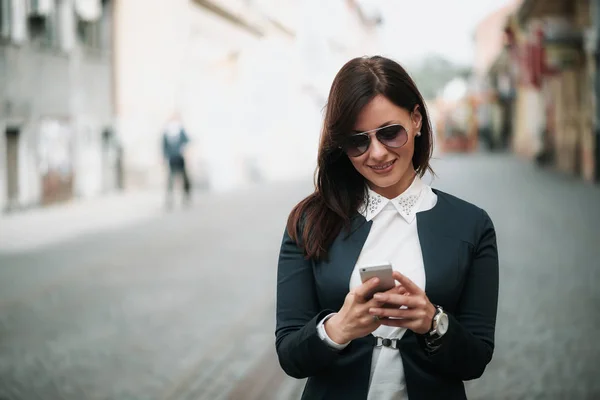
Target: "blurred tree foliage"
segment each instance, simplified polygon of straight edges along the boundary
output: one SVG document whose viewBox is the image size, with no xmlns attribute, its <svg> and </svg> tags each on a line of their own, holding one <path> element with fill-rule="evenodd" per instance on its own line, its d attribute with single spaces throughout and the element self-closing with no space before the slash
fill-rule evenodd
<svg viewBox="0 0 600 400">
<path fill-rule="evenodd" d="M 434 99 L 449 81 L 456 77 L 468 78 L 471 73 L 471 68 L 467 66 L 457 64 L 437 54 L 427 56 L 419 61 L 406 66 L 408 71 L 416 83 L 424 98 L 429 99 Z"/>
</svg>

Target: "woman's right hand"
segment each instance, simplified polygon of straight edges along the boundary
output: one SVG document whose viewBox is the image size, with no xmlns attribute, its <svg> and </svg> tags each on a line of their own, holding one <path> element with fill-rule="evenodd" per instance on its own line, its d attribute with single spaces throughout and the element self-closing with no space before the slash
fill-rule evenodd
<svg viewBox="0 0 600 400">
<path fill-rule="evenodd" d="M 360 337 L 368 335 L 380 326 L 380 322 L 369 313 L 369 309 L 373 307 L 378 308 L 384 304 L 374 299 L 367 300 L 367 298 L 376 288 L 379 283 L 379 279 L 374 277 L 349 292 L 345 299 L 343 306 L 337 313 L 325 322 L 325 329 L 330 339 L 339 344 L 343 344 Z M 399 289 L 398 286 L 385 293 L 397 293 Z"/>
</svg>

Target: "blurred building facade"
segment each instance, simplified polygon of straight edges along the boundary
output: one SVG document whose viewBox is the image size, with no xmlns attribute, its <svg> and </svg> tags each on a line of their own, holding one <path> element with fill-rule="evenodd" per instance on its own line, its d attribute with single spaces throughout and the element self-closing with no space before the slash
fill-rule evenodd
<svg viewBox="0 0 600 400">
<path fill-rule="evenodd" d="M 137 0 L 117 3 L 116 12 L 116 36 L 117 110 L 118 132 L 124 143 L 126 184 L 135 187 L 159 186 L 164 184 L 164 167 L 160 152 L 160 137 L 166 121 L 174 113 L 178 114 L 192 139 L 187 158 L 193 181 L 207 185 L 216 190 L 227 190 L 255 180 L 275 180 L 310 174 L 314 168 L 322 111 L 329 85 L 335 73 L 350 57 L 368 54 L 377 40 L 377 26 L 380 20 L 376 12 L 369 12 L 354 0 L 315 1 L 273 0 L 172 0 L 168 2 Z"/>
<path fill-rule="evenodd" d="M 0 208 L 9 209 L 47 204 L 72 198 L 93 196 L 118 187 L 118 149 L 114 140 L 112 78 L 112 0 L 0 0 Z"/>
<path fill-rule="evenodd" d="M 78 197 L 88 197 L 124 187 L 160 187 L 166 183 L 160 141 L 166 121 L 177 113 L 193 141 L 188 152 L 188 164 L 195 184 L 225 190 L 258 180 L 288 179 L 309 174 L 314 170 L 323 107 L 332 78 L 347 59 L 377 52 L 380 15 L 357 0 L 333 0 L 325 3 L 315 0 L 154 0 L 0 0 L 0 209 L 11 209 L 52 203 Z"/>
<path fill-rule="evenodd" d="M 505 38 L 504 27 L 508 18 L 519 6 L 522 0 L 517 0 L 509 3 L 484 18 L 476 27 L 473 40 L 475 45 L 473 71 L 471 84 L 474 97 L 474 115 L 479 142 L 492 150 L 506 148 L 509 144 L 513 128 L 512 124 L 513 112 L 512 106 L 515 94 L 511 80 L 513 76 L 504 70 L 499 70 L 499 64 L 505 60 L 504 55 Z"/>
<path fill-rule="evenodd" d="M 444 152 L 459 152 L 472 151 L 476 144 L 476 139 L 474 121 L 473 103 L 475 98 L 473 94 L 469 89 L 469 83 L 467 77 L 457 76 L 449 81 L 443 88 L 433 101 L 429 104 L 429 108 L 435 109 L 435 118 L 432 114 L 432 119 L 434 126 L 436 145 L 439 151 Z"/>
<path fill-rule="evenodd" d="M 502 10 L 503 25 L 500 29 L 494 24 L 483 29 L 493 30 L 495 35 L 502 35 L 502 47 L 489 67 L 480 74 L 489 85 L 489 93 L 494 100 L 486 103 L 499 105 L 501 132 L 510 132 L 509 144 L 514 151 L 541 164 L 551 166 L 559 171 L 591 181 L 600 179 L 598 171 L 598 137 L 599 117 L 595 107 L 598 101 L 595 85 L 598 81 L 597 56 L 599 22 L 594 17 L 595 0 L 523 0 Z"/>
<path fill-rule="evenodd" d="M 594 96 L 593 86 L 595 71 L 595 51 L 586 50 L 585 41 L 587 31 L 593 29 L 591 15 L 591 0 L 555 0 L 551 2 L 529 1 L 524 2 L 515 16 L 521 27 L 520 38 L 513 40 L 513 46 L 519 46 L 518 40 L 526 44 L 529 51 L 526 57 L 521 57 L 522 84 L 538 95 L 538 115 L 533 153 L 539 161 L 553 165 L 560 171 L 579 176 L 588 181 L 595 180 L 594 133 Z M 521 120 L 526 119 L 527 109 L 523 106 L 517 107 L 517 118 Z M 527 152 L 529 146 L 525 142 L 523 151 Z"/>
</svg>

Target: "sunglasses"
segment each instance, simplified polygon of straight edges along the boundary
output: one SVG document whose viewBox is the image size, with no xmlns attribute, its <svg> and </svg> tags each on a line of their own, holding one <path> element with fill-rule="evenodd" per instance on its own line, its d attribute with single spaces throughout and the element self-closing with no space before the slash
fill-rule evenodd
<svg viewBox="0 0 600 400">
<path fill-rule="evenodd" d="M 398 124 L 393 124 L 368 131 L 350 135 L 343 145 L 341 147 L 349 157 L 357 157 L 363 155 L 369 148 L 372 139 L 370 133 L 374 133 L 374 135 L 380 143 L 389 148 L 399 148 L 405 145 L 408 140 L 408 134 L 405 128 Z"/>
</svg>

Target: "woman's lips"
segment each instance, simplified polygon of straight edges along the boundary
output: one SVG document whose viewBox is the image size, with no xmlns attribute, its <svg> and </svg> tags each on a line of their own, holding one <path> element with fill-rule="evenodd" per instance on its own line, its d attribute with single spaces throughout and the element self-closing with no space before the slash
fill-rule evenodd
<svg viewBox="0 0 600 400">
<path fill-rule="evenodd" d="M 392 161 L 386 163 L 373 166 L 369 165 L 369 169 L 370 168 L 375 172 L 379 174 L 383 174 L 388 172 L 391 171 L 396 160 L 392 160 Z"/>
</svg>

